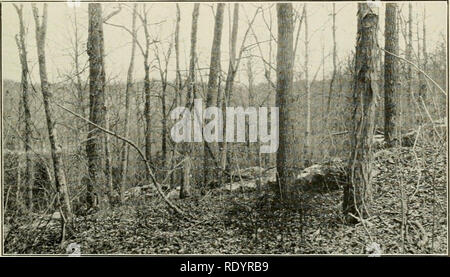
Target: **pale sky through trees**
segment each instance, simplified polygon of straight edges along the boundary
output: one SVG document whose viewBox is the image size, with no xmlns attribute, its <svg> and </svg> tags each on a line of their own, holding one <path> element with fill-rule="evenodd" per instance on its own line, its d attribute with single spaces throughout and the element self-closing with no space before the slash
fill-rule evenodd
<svg viewBox="0 0 450 277">
<path fill-rule="evenodd" d="M 70 55 L 72 51 L 72 41 L 74 37 L 73 21 L 74 9 L 65 3 L 53 3 L 48 6 L 48 26 L 46 47 L 49 81 L 53 83 L 63 81 L 66 74 L 73 75 L 73 65 Z M 332 51 L 331 20 L 332 3 L 318 3 L 308 2 L 308 12 L 310 43 L 309 52 L 310 80 L 321 63 L 322 47 L 324 43 L 326 58 Z M 107 79 L 124 82 L 129 62 L 131 36 L 124 30 L 104 24 L 104 31 Z M 20 66 L 17 48 L 14 37 L 18 32 L 18 17 L 11 3 L 3 3 L 2 8 L 2 19 L 7 23 L 2 25 L 3 79 L 20 80 Z M 419 30 L 421 39 L 423 11 L 424 4 L 426 4 L 427 51 L 431 52 L 447 33 L 447 26 L 442 22 L 447 22 L 447 2 L 413 2 L 415 20 L 419 16 Z M 355 47 L 357 2 L 352 2 L 336 3 L 337 48 L 339 64 L 343 64 L 345 59 Z M 150 27 L 153 37 L 164 42 L 159 46 L 160 52 L 166 52 L 173 37 L 175 22 L 175 3 L 148 3 L 150 23 L 160 23 Z M 200 68 L 208 68 L 214 23 L 211 3 L 201 3 L 200 8 L 198 39 L 198 53 Z M 240 48 L 243 36 L 248 26 L 247 21 L 253 17 L 257 6 L 261 6 L 265 11 L 265 19 L 269 21 L 269 8 L 271 8 L 273 27 L 272 33 L 276 37 L 276 13 L 274 3 L 248 3 L 242 2 L 241 6 L 237 47 Z M 181 69 L 188 69 L 189 42 L 193 3 L 180 3 L 181 14 L 180 37 Z M 28 29 L 27 40 L 29 64 L 33 82 L 38 82 L 38 77 L 34 22 L 32 18 L 31 5 L 24 2 L 24 18 Z M 229 29 L 231 24 L 232 4 L 227 5 L 225 9 L 222 45 L 222 70 L 226 71 L 228 67 Z M 87 28 L 87 3 L 77 8 L 77 18 L 82 51 L 86 50 Z M 260 13 L 253 24 L 265 55 L 268 55 L 268 42 L 270 35 Z M 131 29 L 131 3 L 125 3 L 120 13 L 112 18 L 109 22 L 126 26 Z M 303 60 L 304 36 L 300 35 L 299 47 L 295 67 L 297 74 L 302 71 Z M 142 80 L 144 75 L 142 56 L 137 48 L 136 55 L 135 80 Z M 263 66 L 259 58 L 254 58 L 255 77 L 258 82 L 264 81 Z M 384 5 L 381 5 L 380 15 L 379 44 L 383 46 L 384 20 Z M 103 3 L 104 17 L 117 7 L 117 3 Z M 169 67 L 169 79 L 174 79 L 175 55 L 173 50 Z M 325 79 L 330 75 L 332 68 L 332 59 L 329 55 L 325 62 Z M 407 3 L 403 1 L 400 5 L 403 19 L 407 20 Z M 250 31 L 245 45 L 255 44 L 255 41 Z M 159 72 L 153 67 L 150 78 L 159 79 Z M 414 43 L 413 47 L 417 50 L 416 31 L 416 21 L 413 29 Z M 275 67 L 276 45 L 274 41 L 272 53 L 272 61 Z M 81 66 L 87 66 L 87 56 L 85 52 L 81 58 Z M 246 83 L 246 76 L 238 74 L 236 81 Z M 404 38 L 400 32 L 400 54 L 404 48 Z M 294 7 L 301 13 L 303 3 L 295 3 Z M 150 58 L 155 66 L 153 47 L 151 48 Z M 139 37 L 143 44 L 143 29 L 139 28 Z M 259 56 L 258 48 L 254 47 L 251 54 Z M 316 80 L 322 79 L 321 69 Z M 240 71 L 247 68 L 241 64 Z M 86 79 L 87 71 L 82 75 Z M 303 24 L 301 34 L 305 31 Z M 205 69 L 202 74 L 208 74 Z M 138 19 L 137 26 L 141 25 Z"/>
</svg>

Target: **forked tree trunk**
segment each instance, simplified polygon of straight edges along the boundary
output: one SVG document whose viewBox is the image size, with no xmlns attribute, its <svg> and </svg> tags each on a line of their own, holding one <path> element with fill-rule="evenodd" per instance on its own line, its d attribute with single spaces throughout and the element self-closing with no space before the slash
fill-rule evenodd
<svg viewBox="0 0 450 277">
<path fill-rule="evenodd" d="M 297 117 L 296 93 L 293 92 L 293 8 L 291 3 L 277 3 L 278 34 L 277 65 L 276 107 L 279 107 L 279 146 L 277 154 L 277 183 L 279 187 L 278 193 L 281 200 L 290 202 L 293 197 L 293 190 L 298 170 L 296 160 L 298 156 L 297 154 L 294 130 Z"/>
<path fill-rule="evenodd" d="M 398 141 L 397 126 L 397 109 L 396 109 L 398 94 L 397 88 L 398 76 L 398 72 L 397 61 L 395 57 L 385 52 L 384 84 L 384 110 L 385 116 L 384 129 L 385 141 L 389 147 L 395 146 Z M 385 49 L 390 52 L 398 55 L 398 41 L 397 18 L 397 3 L 386 3 L 385 30 Z"/>
<path fill-rule="evenodd" d="M 350 175 L 348 184 L 344 188 L 343 212 L 349 222 L 355 222 L 355 218 L 349 215 L 351 214 L 356 217 L 365 217 L 368 213 L 370 207 L 371 193 L 371 174 L 372 144 L 374 129 L 374 125 L 377 90 L 377 85 L 374 80 L 375 79 L 377 58 L 376 56 L 377 50 L 378 10 L 374 5 L 370 5 L 366 3 L 358 3 L 358 10 L 357 37 L 355 64 L 355 71 L 353 95 L 353 115 L 352 113 L 353 126 L 351 132 L 351 156 L 349 160 L 349 169 Z"/>
<path fill-rule="evenodd" d="M 70 224 L 72 220 L 72 213 L 66 180 L 63 168 L 62 167 L 61 148 L 58 144 L 53 111 L 50 104 L 52 98 L 47 77 L 45 50 L 45 42 L 47 27 L 47 4 L 44 4 L 44 7 L 41 21 L 40 21 L 37 7 L 33 4 L 32 6 L 36 29 L 36 39 L 38 60 L 41 85 L 41 91 L 43 96 L 43 100 L 49 138 L 54 171 L 55 183 L 58 195 L 58 206 L 60 209 L 64 228 L 65 224 Z"/>
</svg>

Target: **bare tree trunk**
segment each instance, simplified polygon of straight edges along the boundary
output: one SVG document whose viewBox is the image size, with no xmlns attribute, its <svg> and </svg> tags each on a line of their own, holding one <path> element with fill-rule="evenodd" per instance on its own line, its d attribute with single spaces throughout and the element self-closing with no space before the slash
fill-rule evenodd
<svg viewBox="0 0 450 277">
<path fill-rule="evenodd" d="M 78 94 L 79 108 L 78 106 L 80 113 L 84 118 L 86 116 L 85 112 L 84 97 L 83 85 L 82 85 L 80 68 L 79 57 L 81 55 L 79 47 L 79 40 L 77 18 L 76 7 L 74 7 L 74 27 L 75 31 L 74 60 L 75 65 L 76 83 L 76 87 Z M 85 126 L 83 121 L 81 126 Z"/>
<path fill-rule="evenodd" d="M 407 106 L 412 108 L 407 110 L 409 110 L 406 115 L 406 122 L 408 127 L 412 127 L 410 125 L 413 121 L 411 118 L 415 116 L 415 108 L 413 104 L 412 106 L 413 101 L 412 96 L 412 68 L 410 64 L 408 64 L 407 67 L 407 96 L 406 94 L 407 102 Z M 408 2 L 408 37 L 406 53 L 406 58 L 411 61 L 412 56 L 412 52 L 413 48 L 412 43 L 412 27 L 413 23 L 412 14 L 412 2 Z"/>
<path fill-rule="evenodd" d="M 397 142 L 397 112 L 396 105 L 398 94 L 397 88 L 398 76 L 397 62 L 395 57 L 385 52 L 384 87 L 385 92 L 384 96 L 385 114 L 384 130 L 385 140 L 390 147 L 395 146 Z M 391 53 L 398 54 L 398 41 L 397 18 L 397 3 L 386 3 L 385 30 L 385 49 Z"/>
<path fill-rule="evenodd" d="M 175 97 L 174 101 L 177 106 L 183 105 L 184 100 L 187 102 L 187 99 L 182 98 L 182 81 L 181 76 L 179 56 L 180 56 L 179 49 L 179 37 L 180 29 L 181 15 L 180 8 L 178 3 L 176 3 L 176 21 L 174 38 L 174 42 L 175 58 L 176 67 L 175 74 L 176 72 L 175 81 Z M 171 154 L 171 163 L 170 168 L 173 169 L 178 162 L 179 157 L 177 149 L 177 143 L 172 147 Z M 182 180 L 183 174 L 180 179 L 178 173 L 181 172 L 177 170 L 173 170 L 170 174 L 170 185 L 175 184 L 175 180 Z"/>
<path fill-rule="evenodd" d="M 182 78 L 180 68 L 180 63 L 179 59 L 180 55 L 179 50 L 179 43 L 180 23 L 181 19 L 180 12 L 180 8 L 178 3 L 176 3 L 176 24 L 175 29 L 174 46 L 175 50 L 176 68 L 176 75 L 175 84 L 176 90 L 177 104 L 181 104 L 182 99 L 181 94 L 182 84 L 181 82 Z"/>
<path fill-rule="evenodd" d="M 265 66 L 265 71 L 267 82 L 267 87 L 268 89 L 272 89 L 274 88 L 271 79 L 272 73 L 271 75 L 272 69 L 272 52 L 273 54 L 272 45 L 272 40 L 270 40 L 269 43 L 268 58 L 268 62 L 270 66 L 268 66 L 266 71 L 266 67 Z M 264 154 L 264 164 L 268 167 L 272 164 L 273 164 L 274 159 L 276 162 L 276 157 L 275 155 L 271 153 L 266 153 L 268 154 Z M 269 17 L 269 32 L 272 33 L 273 23 L 272 13 L 270 8 Z M 270 122 L 270 119 L 267 121 Z"/>
<path fill-rule="evenodd" d="M 248 106 L 251 107 L 254 103 L 253 104 L 254 94 L 254 80 L 253 71 L 252 67 L 253 67 L 252 59 L 250 56 L 247 61 L 247 69 L 246 71 L 248 79 Z M 246 137 L 248 149 L 247 150 L 247 159 L 250 163 L 252 156 L 252 154 L 250 141 L 250 137 L 249 132 Z M 247 130 L 249 130 L 249 126 L 247 122 L 246 126 Z"/>
<path fill-rule="evenodd" d="M 423 41 L 422 45 L 423 59 L 423 63 L 422 67 L 424 72 L 427 72 L 427 68 L 428 56 L 426 46 L 426 4 L 424 4 L 423 15 L 423 36 L 422 41 Z M 420 96 L 425 100 L 427 97 L 427 86 L 425 78 L 424 79 L 422 75 L 420 75 L 422 81 L 420 85 Z"/>
<path fill-rule="evenodd" d="M 89 75 L 90 103 L 89 120 L 100 126 L 105 126 L 105 83 L 104 54 L 103 26 L 102 11 L 101 4 L 97 3 L 89 3 L 89 33 L 88 38 L 87 51 L 89 58 Z M 99 130 L 91 125 L 89 125 L 88 131 L 88 136 L 86 146 L 86 151 L 88 159 L 88 167 L 90 180 L 87 189 L 87 201 L 90 208 L 97 208 L 99 204 L 105 204 L 106 186 L 106 182 L 102 164 L 102 160 L 104 160 L 103 141 L 104 134 Z"/>
<path fill-rule="evenodd" d="M 321 92 L 322 98 L 321 96 L 322 114 L 322 124 L 325 123 L 326 123 L 326 104 L 325 99 L 326 101 L 325 94 L 325 75 L 326 77 L 325 68 L 325 41 L 323 34 L 323 30 L 322 33 L 322 37 L 321 35 L 322 45 L 321 51 L 322 65 L 322 77 L 321 88 Z"/>
<path fill-rule="evenodd" d="M 132 40 L 130 62 L 128 69 L 127 76 L 127 81 L 125 95 L 125 108 L 124 137 L 129 137 L 129 124 L 130 110 L 131 94 L 134 89 L 133 77 L 134 65 L 135 54 L 136 48 L 136 14 L 137 4 L 133 4 L 133 8 L 132 23 L 132 27 L 131 31 L 133 35 L 132 36 Z M 118 188 L 119 193 L 121 202 L 123 201 L 123 194 L 126 183 L 127 177 L 128 162 L 129 150 L 129 145 L 125 142 L 123 142 L 121 155 L 120 174 L 121 177 L 120 188 Z"/>
<path fill-rule="evenodd" d="M 223 20 L 224 3 L 218 3 L 215 18 L 213 42 L 211 52 L 210 68 L 208 86 L 206 108 L 211 107 L 217 107 L 218 103 L 218 81 L 220 73 L 221 44 Z M 218 142 L 207 143 L 205 139 L 204 146 L 204 185 L 206 185 L 217 178 L 216 158 L 218 157 Z"/>
<path fill-rule="evenodd" d="M 377 56 L 376 58 L 377 48 L 378 10 L 375 6 L 364 3 L 358 3 L 358 20 L 355 65 L 355 76 L 353 94 L 353 112 L 352 117 L 353 123 L 353 127 L 351 131 L 351 145 L 352 149 L 349 164 L 350 179 L 348 184 L 344 188 L 343 212 L 349 222 L 355 222 L 354 218 L 350 214 L 361 217 L 367 216 L 371 198 L 371 176 L 372 142 L 374 130 L 374 124 L 377 90 L 377 85 L 374 81 L 376 70 Z"/>
<path fill-rule="evenodd" d="M 145 148 L 146 160 L 151 161 L 151 147 L 152 142 L 151 133 L 151 112 L 150 107 L 151 103 L 150 88 L 150 79 L 149 75 L 150 71 L 150 66 L 148 63 L 148 55 L 147 53 L 147 57 L 143 58 L 145 59 L 144 70 L 145 70 L 144 83 L 145 104 L 144 113 L 146 125 L 145 126 Z M 147 178 L 151 178 L 148 175 Z"/>
<path fill-rule="evenodd" d="M 293 189 L 296 176 L 298 170 L 296 161 L 297 155 L 295 136 L 294 131 L 297 114 L 297 106 L 295 103 L 296 95 L 293 91 L 293 11 L 292 4 L 288 3 L 277 3 L 278 34 L 277 61 L 277 85 L 276 106 L 279 107 L 279 146 L 277 154 L 277 182 L 279 185 L 279 196 L 282 201 L 290 201 L 293 197 Z"/>
<path fill-rule="evenodd" d="M 151 163 L 151 157 L 152 153 L 151 149 L 152 147 L 151 124 L 151 108 L 150 79 L 149 49 L 151 44 L 150 38 L 150 34 L 148 28 L 148 17 L 147 19 L 148 11 L 146 8 L 146 4 L 143 4 L 143 14 L 138 14 L 144 31 L 145 41 L 145 48 L 143 49 L 141 48 L 144 60 L 144 84 L 145 106 L 144 110 L 145 124 L 145 129 L 144 133 L 145 141 L 145 155 L 147 160 Z M 146 177 L 148 181 L 151 181 L 151 177 L 147 173 Z"/>
<path fill-rule="evenodd" d="M 58 194 L 58 207 L 60 208 L 63 227 L 63 231 L 66 224 L 70 224 L 72 220 L 72 213 L 66 180 L 62 166 L 61 147 L 57 142 L 57 137 L 53 112 L 50 104 L 52 96 L 51 94 L 47 77 L 45 50 L 45 42 L 47 27 L 47 4 L 44 4 L 44 7 L 41 22 L 39 19 L 38 9 L 34 3 L 32 6 L 36 29 L 36 37 L 37 51 L 41 84 L 41 89 L 46 117 L 48 132 L 54 169 L 55 183 Z M 62 239 L 64 240 L 64 230 Z"/>
<path fill-rule="evenodd" d="M 25 39 L 25 30 L 23 16 L 23 5 L 18 6 L 14 4 L 16 10 L 19 18 L 19 32 L 18 37 L 16 34 L 16 42 L 19 52 L 19 56 L 22 69 L 21 74 L 22 101 L 24 116 L 23 115 L 24 126 L 24 137 L 25 161 L 25 173 L 24 178 L 26 183 L 28 207 L 31 213 L 33 210 L 33 167 L 31 155 L 31 139 L 32 135 L 31 124 L 31 114 L 29 104 L 29 83 L 28 76 L 29 72 L 28 67 L 27 53 Z"/>
<path fill-rule="evenodd" d="M 329 91 L 327 107 L 327 122 L 328 120 L 329 113 L 331 101 L 331 96 L 333 91 L 333 87 L 336 76 L 337 64 L 337 56 L 336 29 L 336 18 L 335 3 L 333 3 L 332 6 L 332 29 L 333 49 L 332 55 L 333 57 L 333 70 L 331 78 Z"/>
<path fill-rule="evenodd" d="M 305 86 L 307 98 L 307 108 L 305 137 L 304 154 L 304 161 L 303 166 L 307 168 L 310 164 L 310 157 L 311 159 L 310 151 L 311 143 L 310 139 L 311 133 L 311 94 L 309 80 L 309 70 L 308 66 L 309 66 L 308 62 L 309 58 L 308 56 L 309 50 L 308 24 L 307 8 L 307 4 L 305 2 L 303 11 L 304 11 L 305 35 L 305 64 L 304 63 L 305 69 L 305 80 L 306 84 Z"/>
<path fill-rule="evenodd" d="M 225 110 L 228 105 L 232 95 L 234 80 L 237 71 L 236 64 L 236 47 L 238 30 L 239 12 L 239 3 L 234 4 L 232 29 L 231 33 L 230 44 L 231 47 L 229 57 L 229 63 L 226 81 L 224 93 L 219 98 L 219 107 L 221 107 L 224 118 L 224 123 L 226 119 L 225 117 L 226 115 Z M 230 146 L 227 142 L 220 142 L 219 147 L 221 152 L 220 159 L 221 168 L 220 177 L 220 181 L 223 182 L 224 178 L 223 174 L 226 172 L 229 172 L 229 165 L 227 165 L 227 160 L 229 160 L 229 156 Z M 223 132 L 226 133 L 226 126 L 224 126 Z"/>
<path fill-rule="evenodd" d="M 186 101 L 186 105 L 191 111 L 193 104 L 193 100 L 196 96 L 196 89 L 195 66 L 197 57 L 196 56 L 197 34 L 198 24 L 199 10 L 200 4 L 195 2 L 192 15 L 191 38 L 190 58 L 189 69 L 189 73 L 187 90 Z M 187 198 L 190 194 L 190 179 L 192 163 L 192 160 L 190 156 L 192 152 L 192 146 L 186 143 L 185 148 L 185 158 L 183 166 L 183 181 L 180 190 L 180 198 Z"/>
<path fill-rule="evenodd" d="M 162 80 L 163 84 L 162 85 L 161 105 L 162 109 L 161 114 L 162 112 L 162 127 L 161 142 L 161 146 L 162 160 L 165 168 L 167 168 L 168 161 L 167 156 L 167 119 L 166 108 L 167 78 L 167 64 L 166 66 L 166 70 L 165 75 Z"/>
<path fill-rule="evenodd" d="M 105 162 L 105 171 L 106 183 L 108 188 L 107 193 L 110 206 L 114 205 L 113 189 L 114 191 L 113 185 L 112 164 L 112 154 L 110 148 L 110 139 L 108 135 L 104 135 L 104 140 Z M 106 106 L 106 102 L 105 105 L 105 128 L 109 130 L 109 116 L 108 109 Z"/>
<path fill-rule="evenodd" d="M 423 15 L 423 39 L 422 37 L 423 42 L 422 46 L 423 54 L 423 69 L 426 73 L 427 69 L 427 63 L 428 59 L 426 43 L 426 4 L 424 4 Z"/>
</svg>

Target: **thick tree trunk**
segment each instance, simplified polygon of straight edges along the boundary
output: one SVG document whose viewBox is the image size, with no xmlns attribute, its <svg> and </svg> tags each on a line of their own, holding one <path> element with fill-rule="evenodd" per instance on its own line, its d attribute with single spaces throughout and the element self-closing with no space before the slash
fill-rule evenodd
<svg viewBox="0 0 450 277">
<path fill-rule="evenodd" d="M 351 214 L 356 217 L 365 217 L 368 213 L 371 197 L 371 172 L 372 144 L 374 129 L 374 123 L 377 92 L 377 85 L 374 80 L 376 72 L 377 51 L 378 10 L 374 5 L 370 5 L 366 3 L 358 3 L 358 10 L 357 37 L 355 64 L 355 76 L 353 94 L 353 112 L 352 117 L 353 123 L 353 127 L 351 131 L 351 145 L 352 149 L 349 164 L 350 179 L 348 184 L 344 187 L 343 212 L 349 222 L 354 222 L 354 217 L 349 216 Z"/>
<path fill-rule="evenodd" d="M 128 69 L 127 76 L 127 81 L 125 95 L 125 108 L 124 137 L 128 137 L 130 128 L 129 125 L 130 110 L 131 94 L 134 89 L 133 77 L 134 65 L 135 54 L 136 48 L 136 14 L 137 4 L 133 4 L 132 27 L 132 40 L 130 62 Z M 121 177 L 120 186 L 118 190 L 120 197 L 121 203 L 123 200 L 123 196 L 124 188 L 126 184 L 128 167 L 129 145 L 125 142 L 123 142 L 122 147 L 120 169 L 120 175 Z"/>
<path fill-rule="evenodd" d="M 384 108 L 385 118 L 384 127 L 385 141 L 389 147 L 395 146 L 396 142 L 398 142 L 397 125 L 397 112 L 396 105 L 398 96 L 397 91 L 398 76 L 397 61 L 395 57 L 385 52 L 384 84 L 384 88 L 385 92 L 384 99 L 385 110 Z M 398 41 L 397 18 L 397 3 L 386 3 L 385 30 L 385 49 L 390 52 L 398 55 Z"/>
<path fill-rule="evenodd" d="M 46 117 L 51 152 L 53 163 L 55 183 L 58 194 L 58 205 L 62 214 L 63 226 L 66 224 L 70 224 L 72 220 L 72 213 L 66 180 L 62 166 L 61 149 L 57 142 L 57 137 L 53 112 L 50 104 L 52 96 L 51 94 L 47 77 L 45 50 L 45 42 L 47 27 L 47 4 L 44 4 L 44 8 L 42 16 L 42 21 L 40 22 L 37 8 L 34 3 L 32 7 L 36 28 L 36 39 L 38 60 L 41 85 L 41 90 L 43 97 L 44 108 Z"/>
<path fill-rule="evenodd" d="M 277 86 L 276 105 L 279 109 L 279 146 L 277 154 L 277 182 L 279 186 L 279 196 L 281 200 L 290 202 L 294 195 L 294 187 L 296 176 L 298 170 L 296 160 L 298 156 L 294 131 L 295 125 L 297 118 L 297 106 L 295 102 L 296 95 L 293 91 L 293 11 L 292 4 L 288 3 L 277 3 L 278 32 L 277 65 Z"/>
<path fill-rule="evenodd" d="M 222 30 L 223 23 L 224 3 L 218 3 L 215 18 L 213 42 L 211 51 L 211 55 L 209 76 L 206 107 L 217 107 L 218 103 L 218 81 L 220 73 L 221 46 Z M 216 164 L 219 152 L 217 142 L 212 142 L 208 143 L 205 139 L 204 146 L 204 186 L 218 178 L 218 171 L 216 167 Z"/>
<path fill-rule="evenodd" d="M 25 173 L 24 178 L 26 183 L 28 207 L 31 213 L 33 210 L 33 184 L 34 180 L 33 175 L 33 169 L 31 149 L 31 139 L 32 135 L 31 124 L 31 115 L 29 103 L 29 83 L 28 76 L 29 72 L 28 67 L 27 53 L 25 39 L 25 30 L 23 16 L 23 6 L 13 5 L 16 9 L 19 19 L 19 34 L 16 38 L 16 42 L 18 47 L 21 66 L 22 69 L 21 74 L 22 101 L 23 109 L 24 137 L 25 161 Z"/>
<path fill-rule="evenodd" d="M 100 3 L 89 3 L 89 30 L 87 50 L 89 58 L 89 77 L 90 103 L 89 120 L 100 126 L 105 126 L 105 86 L 104 51 L 103 28 L 102 9 Z M 104 134 L 97 128 L 89 124 L 88 135 L 86 146 L 86 151 L 88 159 L 88 168 L 90 181 L 87 188 L 87 201 L 90 208 L 95 208 L 100 204 L 104 205 L 107 188 L 102 162 L 104 160 L 103 141 Z"/>
<path fill-rule="evenodd" d="M 196 96 L 196 85 L 195 70 L 196 56 L 197 34 L 198 24 L 199 10 L 200 4 L 196 3 L 194 6 L 192 15 L 191 38 L 190 58 L 189 69 L 189 73 L 187 89 L 186 101 L 185 106 L 191 110 L 192 110 L 193 100 Z M 184 148 L 185 152 L 185 158 L 183 166 L 183 181 L 180 190 L 180 198 L 187 198 L 190 194 L 190 181 L 192 162 L 191 155 L 192 151 L 192 145 L 186 144 Z"/>
</svg>

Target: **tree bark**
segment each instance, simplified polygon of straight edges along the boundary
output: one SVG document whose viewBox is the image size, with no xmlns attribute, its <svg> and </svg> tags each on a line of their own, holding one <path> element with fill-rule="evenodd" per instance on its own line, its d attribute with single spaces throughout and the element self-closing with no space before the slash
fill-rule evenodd
<svg viewBox="0 0 450 277">
<path fill-rule="evenodd" d="M 90 103 L 89 120 L 100 126 L 105 126 L 105 86 L 104 51 L 103 28 L 102 9 L 100 3 L 89 3 L 89 30 L 87 50 L 89 58 L 89 77 Z M 104 134 L 99 130 L 91 125 L 89 125 L 86 147 L 86 151 L 88 159 L 88 168 L 90 181 L 87 188 L 87 201 L 90 208 L 97 208 L 100 203 L 103 205 L 105 201 L 106 189 L 106 182 L 102 164 L 104 159 L 103 142 Z"/>
<path fill-rule="evenodd" d="M 113 194 L 114 189 L 113 186 L 112 162 L 112 154 L 110 148 L 110 140 L 109 136 L 105 135 L 104 136 L 104 140 L 105 162 L 105 169 L 104 167 L 107 188 L 107 192 L 109 203 L 111 207 L 115 202 Z M 109 116 L 108 109 L 105 102 L 105 128 L 108 129 L 110 128 L 109 121 Z"/>
<path fill-rule="evenodd" d="M 133 77 L 134 65 L 135 54 L 136 48 L 136 14 L 137 4 L 133 5 L 132 23 L 132 27 L 131 31 L 133 35 L 132 36 L 132 40 L 130 62 L 128 69 L 127 76 L 127 81 L 125 95 L 125 108 L 124 137 L 128 137 L 130 128 L 129 125 L 130 110 L 131 94 L 134 89 Z M 129 145 L 125 142 L 123 142 L 122 147 L 121 159 L 120 170 L 121 181 L 118 190 L 120 197 L 121 203 L 123 200 L 123 196 L 124 188 L 126 184 L 128 164 L 129 149 Z"/>
<path fill-rule="evenodd" d="M 385 92 L 384 99 L 385 110 L 384 108 L 385 117 L 384 128 L 385 140 L 388 146 L 392 147 L 396 145 L 398 141 L 397 126 L 397 111 L 396 107 L 397 97 L 398 70 L 397 61 L 395 57 L 385 52 L 384 84 L 384 88 Z M 397 3 L 386 3 L 385 30 L 385 49 L 388 51 L 398 55 L 398 41 L 397 18 Z"/>
<path fill-rule="evenodd" d="M 423 36 L 422 41 L 423 41 L 422 45 L 423 59 L 423 63 L 422 67 L 424 72 L 427 72 L 427 66 L 428 58 L 426 42 L 426 4 L 424 4 L 423 15 Z M 425 100 L 427 97 L 427 85 L 426 80 L 420 73 L 421 78 L 420 91 L 420 96 Z"/>
<path fill-rule="evenodd" d="M 225 110 L 229 103 L 232 96 L 234 81 L 237 69 L 236 60 L 236 47 L 238 30 L 239 14 L 239 3 L 234 4 L 232 29 L 231 33 L 230 44 L 231 47 L 229 57 L 229 63 L 226 81 L 224 93 L 219 97 L 219 107 L 221 107 L 225 122 L 226 118 L 226 114 Z M 220 173 L 220 181 L 223 182 L 224 180 L 224 173 L 229 172 L 229 165 L 227 165 L 227 161 L 231 159 L 229 155 L 231 145 L 224 141 L 218 144 L 221 152 L 220 159 L 221 170 Z M 223 131 L 225 136 L 226 131 L 226 127 L 225 125 Z"/>
<path fill-rule="evenodd" d="M 150 35 L 148 29 L 147 11 L 145 9 L 145 4 L 144 5 L 144 15 L 140 16 L 141 22 L 144 29 L 145 41 L 145 47 L 143 55 L 144 57 L 144 69 L 145 73 L 144 78 L 144 88 L 145 102 L 144 115 L 146 124 L 145 131 L 145 151 L 146 159 L 151 163 L 151 157 L 152 153 L 151 148 L 152 148 L 151 125 L 151 111 L 150 109 L 151 105 L 150 82 L 150 74 L 149 53 L 150 43 L 151 45 L 150 39 Z M 147 180 L 150 181 L 150 177 L 147 173 Z"/>
<path fill-rule="evenodd" d="M 412 108 L 406 110 L 410 111 L 406 114 L 407 118 L 406 119 L 407 127 L 411 127 L 409 125 L 413 122 L 412 117 L 415 116 L 415 108 L 413 104 L 412 106 L 413 101 L 412 96 L 412 67 L 408 63 L 407 68 L 407 96 L 406 94 L 407 102 L 407 106 Z M 412 4 L 410 1 L 408 4 L 408 37 L 406 53 L 406 59 L 410 60 L 411 62 L 413 48 L 412 43 L 412 27 L 413 23 L 412 14 Z"/>
<path fill-rule="evenodd" d="M 355 76 L 353 94 L 353 111 L 352 118 L 353 126 L 351 132 L 351 156 L 349 162 L 350 179 L 348 183 L 344 188 L 343 212 L 349 223 L 354 223 L 355 221 L 351 214 L 357 217 L 366 217 L 370 208 L 371 192 L 371 174 L 372 144 L 374 129 L 374 123 L 377 92 L 377 85 L 374 80 L 376 72 L 377 54 L 378 9 L 373 5 L 365 3 L 358 3 L 358 10 L 357 37 L 355 64 Z"/>
<path fill-rule="evenodd" d="M 79 111 L 81 115 L 86 116 L 85 112 L 84 95 L 84 91 L 81 79 L 81 75 L 79 58 L 81 54 L 80 51 L 79 47 L 80 39 L 78 33 L 77 12 L 76 13 L 77 9 L 78 8 L 74 7 L 74 23 L 75 35 L 74 44 L 75 42 L 74 49 L 74 61 L 75 65 L 76 83 L 76 87 L 78 94 L 79 107 Z M 80 127 L 82 128 L 84 126 L 84 122 L 82 122 Z"/>
<path fill-rule="evenodd" d="M 303 167 L 308 167 L 310 164 L 310 151 L 311 143 L 310 139 L 311 133 L 311 94 L 309 80 L 309 70 L 308 66 L 309 66 L 308 62 L 309 58 L 308 56 L 309 52 L 309 47 L 308 26 L 307 5 L 305 2 L 303 11 L 304 11 L 305 35 L 305 59 L 304 63 L 305 69 L 305 80 L 306 84 L 305 86 L 307 98 L 306 124 L 305 137 L 304 153 L 303 162 Z"/>
<path fill-rule="evenodd" d="M 45 42 L 47 27 L 47 4 L 44 4 L 42 18 L 42 22 L 39 19 L 38 9 L 34 3 L 32 6 L 36 29 L 36 36 L 37 52 L 41 85 L 41 90 L 43 97 L 44 108 L 45 112 L 53 165 L 56 189 L 58 194 L 58 206 L 61 212 L 63 227 L 64 228 L 65 224 L 70 224 L 72 220 L 72 213 L 66 180 L 63 168 L 61 153 L 61 148 L 57 142 L 57 131 L 56 133 L 53 111 L 50 104 L 52 97 L 47 77 L 45 50 Z"/>
<path fill-rule="evenodd" d="M 279 194 L 280 200 L 290 202 L 293 197 L 296 173 L 298 170 L 296 160 L 297 156 L 296 144 L 294 130 L 297 117 L 297 106 L 295 103 L 296 95 L 293 91 L 293 11 L 292 4 L 288 3 L 277 3 L 277 9 L 278 31 L 277 68 L 276 105 L 279 109 L 279 146 L 277 154 L 277 182 L 279 186 Z"/>
<path fill-rule="evenodd" d="M 215 18 L 214 33 L 211 51 L 210 69 L 209 74 L 206 107 L 217 107 L 218 103 L 218 81 L 220 73 L 221 45 L 222 31 L 223 23 L 224 3 L 218 3 Z M 218 148 L 218 142 L 213 142 L 209 143 L 205 141 L 204 144 L 204 185 L 206 185 L 214 180 L 217 180 L 218 175 L 216 165 L 216 159 L 219 153 Z"/>
<path fill-rule="evenodd" d="M 337 62 L 337 56 L 336 29 L 336 18 L 335 3 L 333 3 L 332 14 L 332 30 L 333 50 L 332 54 L 333 58 L 333 70 L 331 78 L 327 105 L 327 121 L 328 123 L 328 119 L 331 102 L 331 96 L 333 91 L 335 78 L 336 78 Z"/>
<path fill-rule="evenodd" d="M 193 105 L 193 101 L 196 97 L 196 89 L 195 66 L 197 57 L 196 55 L 197 35 L 198 23 L 199 11 L 200 3 L 195 3 L 192 14 L 191 41 L 189 71 L 188 83 L 187 88 L 186 101 L 185 105 L 191 112 Z M 191 155 L 192 151 L 192 145 L 186 144 L 184 148 L 185 152 L 185 156 L 183 166 L 183 181 L 180 190 L 180 198 L 187 198 L 190 194 L 190 182 L 192 162 Z"/>
<path fill-rule="evenodd" d="M 14 4 L 16 10 L 19 18 L 19 33 L 16 37 L 16 41 L 19 52 L 19 56 L 21 65 L 21 79 L 22 97 L 23 113 L 24 133 L 25 165 L 25 171 L 24 178 L 26 183 L 28 207 L 31 213 L 33 210 L 33 169 L 31 149 L 31 139 L 32 135 L 31 122 L 31 115 L 29 103 L 29 84 L 28 75 L 29 73 L 25 37 L 25 30 L 23 16 L 23 5 L 18 6 Z"/>
</svg>

